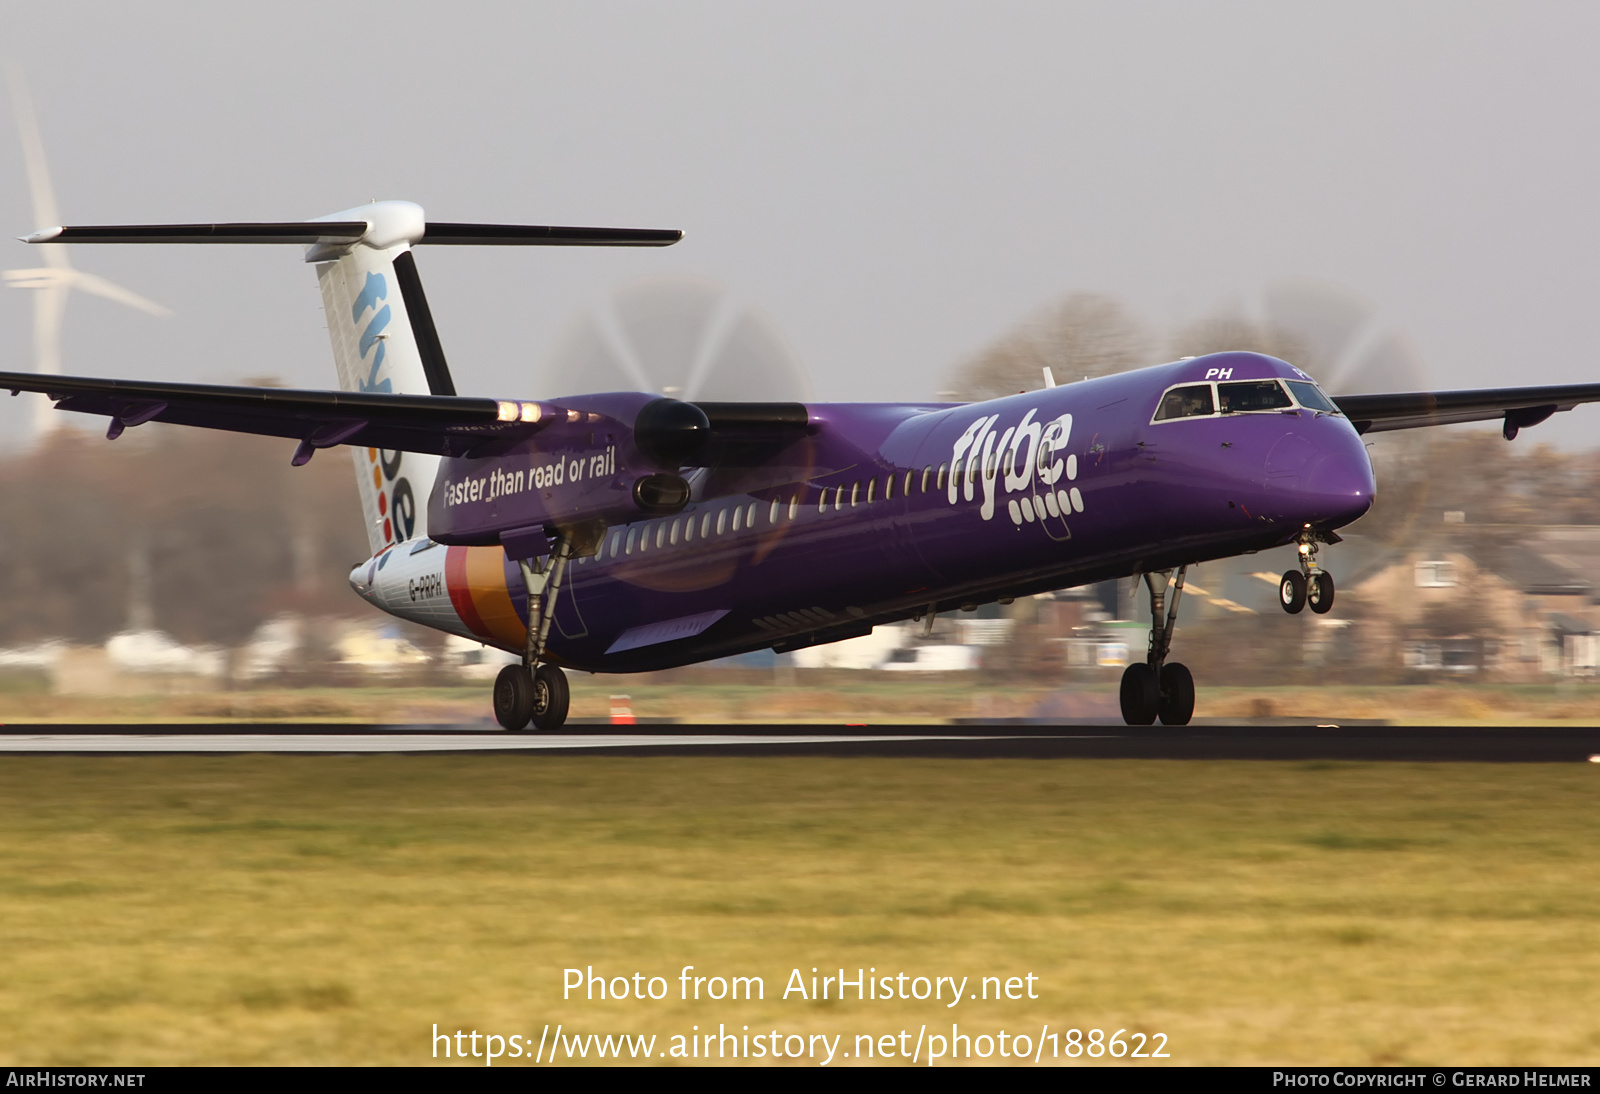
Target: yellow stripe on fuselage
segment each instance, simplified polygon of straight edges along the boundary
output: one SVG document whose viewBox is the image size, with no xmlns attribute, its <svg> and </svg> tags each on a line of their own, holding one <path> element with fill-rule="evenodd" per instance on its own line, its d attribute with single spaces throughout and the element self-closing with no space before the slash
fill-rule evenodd
<svg viewBox="0 0 1600 1094">
<path fill-rule="evenodd" d="M 524 646 L 527 636 L 527 629 L 515 610 L 506 583 L 504 550 L 499 547 L 468 547 L 465 570 L 469 594 L 483 624 L 492 637 L 515 647 Z"/>
</svg>

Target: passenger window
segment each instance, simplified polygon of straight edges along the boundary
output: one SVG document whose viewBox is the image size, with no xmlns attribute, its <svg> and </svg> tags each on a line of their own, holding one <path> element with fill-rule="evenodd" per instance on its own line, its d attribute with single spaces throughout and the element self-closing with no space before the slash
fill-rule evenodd
<svg viewBox="0 0 1600 1094">
<path fill-rule="evenodd" d="M 771 503 L 769 517 L 769 523 L 775 526 L 778 524 L 780 509 L 780 501 L 775 498 Z"/>
<path fill-rule="evenodd" d="M 690 542 L 694 537 L 696 520 L 692 515 L 685 520 L 683 532 L 683 538 L 685 543 Z"/>
<path fill-rule="evenodd" d="M 869 479 L 867 483 L 867 489 L 865 501 L 868 505 L 872 504 L 874 500 L 876 479 Z"/>
<path fill-rule="evenodd" d="M 1162 400 L 1154 419 L 1158 421 L 1197 416 L 1210 416 L 1214 411 L 1211 384 L 1201 384 L 1176 388 L 1166 393 Z"/>
<path fill-rule="evenodd" d="M 893 500 L 896 475 L 892 473 L 886 476 L 884 499 L 886 501 Z"/>
<path fill-rule="evenodd" d="M 942 463 L 938 467 L 936 488 L 941 491 L 945 490 L 946 482 L 946 465 Z M 927 476 L 925 470 L 923 493 L 927 493 Z"/>
<path fill-rule="evenodd" d="M 796 520 L 800 503 L 800 499 L 798 493 L 792 497 L 789 507 L 788 517 L 791 521 Z"/>
<path fill-rule="evenodd" d="M 743 511 L 742 507 L 736 507 L 733 509 L 732 524 L 732 530 L 736 532 L 740 530 L 742 525 L 742 519 Z"/>
<path fill-rule="evenodd" d="M 630 527 L 627 533 L 627 538 L 624 553 L 630 555 L 634 548 L 636 533 L 636 528 Z"/>
<path fill-rule="evenodd" d="M 1219 385 L 1220 407 L 1223 414 L 1240 412 L 1263 411 L 1289 408 L 1293 405 L 1288 394 L 1276 380 L 1224 383 Z"/>
<path fill-rule="evenodd" d="M 853 483 L 850 498 L 850 503 L 852 507 L 856 506 L 860 499 L 860 481 Z"/>
<path fill-rule="evenodd" d="M 716 524 L 716 534 L 721 535 L 724 533 L 726 525 L 727 509 L 718 510 Z"/>
<path fill-rule="evenodd" d="M 701 539 L 708 538 L 711 533 L 712 514 L 708 512 L 702 517 L 701 532 Z"/>
<path fill-rule="evenodd" d="M 819 513 L 825 513 L 828 506 L 828 502 L 829 488 L 823 488 L 821 492 L 819 504 Z"/>
<path fill-rule="evenodd" d="M 610 548 L 610 557 L 615 558 L 619 554 L 622 532 L 613 532 L 611 537 Z"/>
<path fill-rule="evenodd" d="M 750 503 L 746 517 L 746 523 L 747 527 L 753 529 L 756 525 L 759 503 L 753 502 Z"/>
</svg>

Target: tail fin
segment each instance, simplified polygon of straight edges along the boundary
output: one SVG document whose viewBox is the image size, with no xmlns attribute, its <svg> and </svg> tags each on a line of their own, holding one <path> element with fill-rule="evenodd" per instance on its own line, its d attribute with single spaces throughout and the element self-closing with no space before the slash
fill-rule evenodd
<svg viewBox="0 0 1600 1094">
<path fill-rule="evenodd" d="M 340 385 L 342 390 L 396 394 L 455 394 L 410 248 L 427 232 L 422 208 L 407 202 L 381 202 L 326 217 L 333 222 L 365 222 L 370 227 L 356 244 L 318 243 L 309 246 L 305 260 L 315 263 Z M 427 503 L 439 462 L 438 456 L 357 447 L 352 451 L 369 541 L 374 555 L 386 545 L 426 535 Z"/>
<path fill-rule="evenodd" d="M 681 231 L 665 230 L 426 222 L 422 208 L 411 202 L 377 202 L 307 222 L 251 222 L 216 224 L 79 226 L 46 228 L 24 239 L 30 243 L 297 243 L 307 245 L 306 261 L 316 264 L 341 389 L 350 391 L 454 396 L 455 392 L 410 249 L 418 243 L 464 245 L 665 246 L 679 241 Z M 352 449 L 373 554 L 391 544 L 426 535 L 427 502 L 437 471 L 439 456 L 374 449 Z"/>
</svg>

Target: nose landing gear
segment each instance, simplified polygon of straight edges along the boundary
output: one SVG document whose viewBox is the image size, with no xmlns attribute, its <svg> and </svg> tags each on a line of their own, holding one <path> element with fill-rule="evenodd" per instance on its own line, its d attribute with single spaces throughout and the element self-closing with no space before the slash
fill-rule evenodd
<svg viewBox="0 0 1600 1094">
<path fill-rule="evenodd" d="M 1187 566 L 1175 570 L 1144 574 L 1144 579 L 1150 595 L 1152 626 L 1146 662 L 1129 664 L 1123 675 L 1120 690 L 1120 703 L 1124 721 L 1130 725 L 1151 725 L 1158 719 L 1165 725 L 1187 725 L 1192 718 L 1195 698 L 1194 682 L 1190 671 L 1182 664 L 1165 662 L 1170 648 Z"/>
<path fill-rule="evenodd" d="M 1320 538 L 1307 528 L 1299 537 L 1299 551 L 1300 569 L 1285 571 L 1280 582 L 1280 604 L 1288 614 L 1297 614 L 1308 605 L 1315 614 L 1326 614 L 1334 603 L 1335 587 L 1332 576 L 1320 568 L 1316 559 Z"/>
</svg>

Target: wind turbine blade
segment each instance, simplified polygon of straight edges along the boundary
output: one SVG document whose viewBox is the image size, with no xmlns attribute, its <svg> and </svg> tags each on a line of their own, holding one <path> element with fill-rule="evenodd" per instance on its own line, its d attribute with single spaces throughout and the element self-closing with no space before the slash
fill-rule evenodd
<svg viewBox="0 0 1600 1094">
<path fill-rule="evenodd" d="M 65 287 L 53 286 L 37 292 L 34 297 L 34 332 L 35 371 L 42 374 L 58 375 L 61 371 L 60 338 L 64 310 L 68 294 Z"/>
<path fill-rule="evenodd" d="M 37 291 L 33 297 L 34 325 L 33 335 L 35 371 L 41 374 L 57 375 L 61 372 L 60 349 L 60 337 L 64 310 L 69 290 L 65 285 L 57 284 Z M 35 441 L 40 440 L 62 424 L 61 416 L 55 412 L 52 401 L 45 398 L 36 399 L 32 412 Z"/>
<path fill-rule="evenodd" d="M 42 227 L 59 224 L 60 220 L 32 100 L 20 69 L 8 65 L 7 75 L 30 187 L 35 224 Z M 46 264 L 64 269 L 69 265 L 64 249 L 58 247 L 46 249 Z"/>
<path fill-rule="evenodd" d="M 103 297 L 160 317 L 168 317 L 173 313 L 167 308 L 95 275 L 73 270 L 68 284 L 85 292 Z"/>
</svg>

